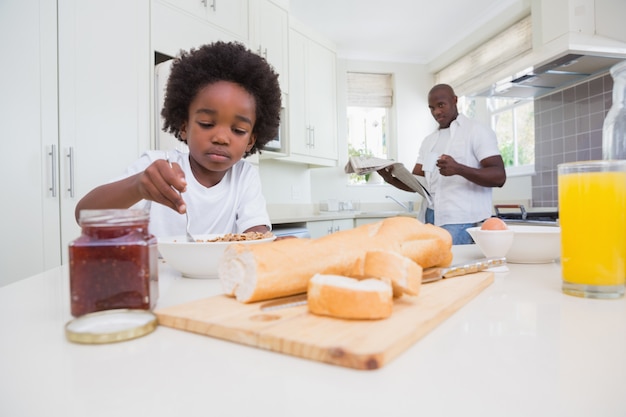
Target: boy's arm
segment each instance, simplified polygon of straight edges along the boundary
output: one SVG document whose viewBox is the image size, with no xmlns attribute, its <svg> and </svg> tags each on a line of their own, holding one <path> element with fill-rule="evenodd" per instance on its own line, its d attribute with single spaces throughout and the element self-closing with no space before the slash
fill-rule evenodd
<svg viewBox="0 0 626 417">
<path fill-rule="evenodd" d="M 84 209 L 104 209 L 127 208 L 143 199 L 154 201 L 169 207 L 181 213 L 185 213 L 186 206 L 179 192 L 185 192 L 186 184 L 183 172 L 179 165 L 174 162 L 171 167 L 166 160 L 157 160 L 147 167 L 145 171 L 115 182 L 96 187 L 82 198 L 78 203 L 75 210 L 75 216 L 78 221 L 80 211 Z"/>
</svg>

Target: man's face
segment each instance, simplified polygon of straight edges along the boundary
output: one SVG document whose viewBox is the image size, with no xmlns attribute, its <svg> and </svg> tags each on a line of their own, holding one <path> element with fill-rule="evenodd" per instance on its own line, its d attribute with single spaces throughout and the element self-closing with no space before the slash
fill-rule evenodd
<svg viewBox="0 0 626 417">
<path fill-rule="evenodd" d="M 441 128 L 448 128 L 452 122 L 458 117 L 457 102 L 457 97 L 448 90 L 443 88 L 440 89 L 436 89 L 430 92 L 428 98 L 428 103 L 431 113 Z"/>
</svg>

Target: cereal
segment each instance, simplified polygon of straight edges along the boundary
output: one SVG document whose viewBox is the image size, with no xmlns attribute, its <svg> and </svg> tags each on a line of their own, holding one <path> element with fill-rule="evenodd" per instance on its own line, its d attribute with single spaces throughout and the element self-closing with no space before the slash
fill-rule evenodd
<svg viewBox="0 0 626 417">
<path fill-rule="evenodd" d="M 230 242 L 243 241 L 258 240 L 263 239 L 270 238 L 274 235 L 270 232 L 249 232 L 241 234 L 235 234 L 229 233 L 217 238 L 205 240 L 197 240 L 197 242 Z"/>
</svg>

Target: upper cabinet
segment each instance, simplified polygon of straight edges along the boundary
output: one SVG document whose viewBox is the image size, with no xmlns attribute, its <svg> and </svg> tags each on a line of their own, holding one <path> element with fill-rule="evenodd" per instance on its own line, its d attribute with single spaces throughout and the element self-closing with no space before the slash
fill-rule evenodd
<svg viewBox="0 0 626 417">
<path fill-rule="evenodd" d="M 306 30 L 294 24 L 290 27 L 289 42 L 289 150 L 290 158 L 295 162 L 300 162 L 323 166 L 335 166 L 338 158 L 337 147 L 336 84 L 336 52 L 326 44 L 318 41 L 309 35 Z"/>
<path fill-rule="evenodd" d="M 200 19 L 205 20 L 233 34 L 239 39 L 244 40 L 248 40 L 248 0 L 161 0 Z"/>
<path fill-rule="evenodd" d="M 288 54 L 288 40 L 289 20 L 288 11 L 282 7 L 269 0 L 250 0 L 250 48 L 265 58 L 274 68 L 279 75 L 279 80 L 282 91 L 286 93 L 289 87 Z"/>
</svg>

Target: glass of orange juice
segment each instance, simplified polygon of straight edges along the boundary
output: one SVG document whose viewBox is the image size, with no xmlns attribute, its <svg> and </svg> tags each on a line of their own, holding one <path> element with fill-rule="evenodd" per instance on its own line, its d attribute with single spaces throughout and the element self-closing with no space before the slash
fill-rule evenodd
<svg viewBox="0 0 626 417">
<path fill-rule="evenodd" d="M 587 298 L 618 298 L 624 295 L 626 272 L 626 160 L 587 161 L 558 164 L 558 193 L 559 219 L 561 230 L 561 260 L 563 284 L 562 289 L 564 293 Z"/>
</svg>

